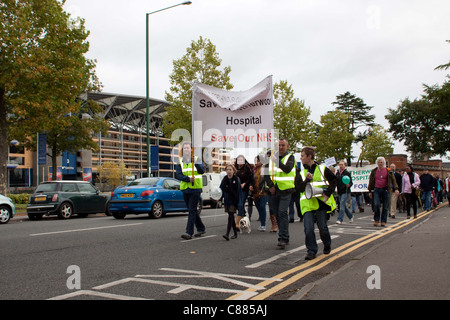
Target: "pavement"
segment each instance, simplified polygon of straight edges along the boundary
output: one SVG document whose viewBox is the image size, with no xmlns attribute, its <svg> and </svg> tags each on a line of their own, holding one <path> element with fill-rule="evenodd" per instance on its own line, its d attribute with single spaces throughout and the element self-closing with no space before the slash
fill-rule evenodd
<svg viewBox="0 0 450 320">
<path fill-rule="evenodd" d="M 450 299 L 450 208 L 447 201 L 430 212 L 417 222 L 407 226 L 403 231 L 388 237 L 370 248 L 339 269 L 316 282 L 308 284 L 289 299 L 292 300 L 446 300 Z"/>
</svg>

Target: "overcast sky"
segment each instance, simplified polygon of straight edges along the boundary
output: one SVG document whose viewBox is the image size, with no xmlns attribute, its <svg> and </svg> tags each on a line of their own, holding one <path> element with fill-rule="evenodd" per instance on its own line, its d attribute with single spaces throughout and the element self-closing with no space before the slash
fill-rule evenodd
<svg viewBox="0 0 450 320">
<path fill-rule="evenodd" d="M 222 67 L 231 66 L 231 81 L 235 91 L 247 90 L 267 76 L 272 74 L 274 83 L 286 79 L 293 87 L 295 95 L 312 109 L 312 121 L 319 122 L 321 115 L 334 108 L 331 104 L 338 95 L 348 91 L 363 99 L 366 104 L 372 106 L 377 122 L 387 128 L 388 124 L 384 117 L 388 108 L 395 108 L 403 98 L 416 99 L 423 93 L 423 84 L 442 84 L 448 71 L 434 71 L 435 66 L 449 62 L 450 46 L 445 40 L 450 40 L 450 0 L 380 0 L 374 1 L 352 0 L 193 0 L 190 6 L 180 6 L 150 15 L 150 97 L 163 100 L 169 88 L 169 75 L 173 70 L 173 60 L 181 58 L 192 41 L 196 41 L 202 36 L 211 40 L 222 60 Z M 145 96 L 145 18 L 147 13 L 183 2 L 162 0 L 66 0 L 65 10 L 86 20 L 86 28 L 91 31 L 89 57 L 97 59 L 97 73 L 104 86 L 103 91 L 120 94 Z M 405 153 L 401 145 L 396 142 L 394 153 Z"/>
</svg>

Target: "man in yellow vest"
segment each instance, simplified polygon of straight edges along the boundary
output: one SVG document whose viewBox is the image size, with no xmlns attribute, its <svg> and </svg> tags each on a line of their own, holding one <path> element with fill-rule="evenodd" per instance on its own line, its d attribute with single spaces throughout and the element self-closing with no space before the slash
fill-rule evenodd
<svg viewBox="0 0 450 320">
<path fill-rule="evenodd" d="M 203 184 L 202 179 L 202 175 L 205 171 L 203 162 L 193 161 L 192 152 L 192 148 L 190 143 L 183 143 L 181 153 L 179 157 L 179 164 L 175 165 L 176 173 L 176 178 L 181 181 L 180 189 L 183 193 L 184 200 L 186 204 L 189 214 L 185 233 L 181 237 L 187 240 L 192 239 L 192 236 L 199 237 L 205 233 L 205 226 L 201 219 L 197 208 L 199 203 Z M 194 236 L 194 224 L 197 229 L 197 232 Z"/>
<path fill-rule="evenodd" d="M 304 219 L 305 243 L 307 250 L 306 260 L 311 260 L 315 258 L 318 250 L 314 229 L 314 223 L 316 220 L 319 230 L 319 234 L 324 246 L 323 253 L 328 255 L 331 251 L 331 239 L 327 224 L 328 216 L 336 207 L 336 203 L 332 194 L 336 187 L 337 183 L 336 176 L 324 165 L 320 165 L 314 161 L 315 151 L 313 147 L 304 147 L 301 152 L 301 161 L 305 170 L 300 170 L 301 174 L 296 177 L 296 188 L 300 193 L 300 206 Z M 309 199 L 306 198 L 305 189 L 308 183 L 317 188 L 322 188 L 323 192 L 316 194 Z"/>
<path fill-rule="evenodd" d="M 288 143 L 286 139 L 279 139 L 279 151 L 271 156 L 264 179 L 269 189 L 268 201 L 270 209 L 274 214 L 276 218 L 278 226 L 278 246 L 283 250 L 289 242 L 289 217 L 288 210 L 292 195 L 295 190 L 295 178 L 296 174 L 295 159 L 294 155 L 292 153 L 288 153 Z"/>
</svg>

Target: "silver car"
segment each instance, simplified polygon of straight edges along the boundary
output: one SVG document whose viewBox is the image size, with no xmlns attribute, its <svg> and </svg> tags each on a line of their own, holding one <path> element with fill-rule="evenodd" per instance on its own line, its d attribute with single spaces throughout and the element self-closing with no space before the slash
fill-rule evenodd
<svg viewBox="0 0 450 320">
<path fill-rule="evenodd" d="M 10 219 L 14 217 L 15 213 L 15 206 L 12 200 L 8 197 L 6 197 L 2 195 L 0 195 L 0 224 L 4 224 L 8 222 L 9 222 Z"/>
</svg>

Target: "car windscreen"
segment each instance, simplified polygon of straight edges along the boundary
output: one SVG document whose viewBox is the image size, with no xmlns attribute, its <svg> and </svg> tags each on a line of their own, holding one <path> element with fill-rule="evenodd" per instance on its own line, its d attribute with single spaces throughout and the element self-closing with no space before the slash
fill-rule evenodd
<svg viewBox="0 0 450 320">
<path fill-rule="evenodd" d="M 52 192 L 57 190 L 57 183 L 43 183 L 45 184 L 41 184 L 36 188 L 35 193 L 41 193 L 48 192 Z"/>
<path fill-rule="evenodd" d="M 144 178 L 142 179 L 138 179 L 128 184 L 128 186 L 146 185 L 151 186 L 153 186 L 161 179 L 157 178 Z"/>
</svg>

